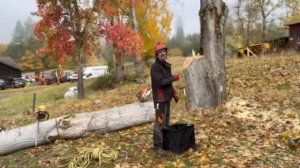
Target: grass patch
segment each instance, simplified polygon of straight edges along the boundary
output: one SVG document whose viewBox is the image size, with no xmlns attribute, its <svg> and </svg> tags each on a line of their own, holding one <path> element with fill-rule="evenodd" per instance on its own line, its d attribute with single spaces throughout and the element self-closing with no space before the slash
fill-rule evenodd
<svg viewBox="0 0 300 168">
<path fill-rule="evenodd" d="M 291 88 L 291 85 L 289 81 L 282 84 L 279 84 L 276 89 L 280 90 L 278 91 L 287 90 Z"/>
</svg>

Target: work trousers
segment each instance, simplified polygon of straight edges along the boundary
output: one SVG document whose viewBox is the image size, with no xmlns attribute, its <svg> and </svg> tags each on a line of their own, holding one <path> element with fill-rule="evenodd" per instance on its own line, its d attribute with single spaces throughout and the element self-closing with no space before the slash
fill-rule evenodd
<svg viewBox="0 0 300 168">
<path fill-rule="evenodd" d="M 163 103 L 158 103 L 155 112 L 155 120 L 153 132 L 153 144 L 155 149 L 162 148 L 163 146 L 163 138 L 162 129 L 167 126 L 169 125 L 170 115 L 170 102 L 165 102 Z"/>
</svg>

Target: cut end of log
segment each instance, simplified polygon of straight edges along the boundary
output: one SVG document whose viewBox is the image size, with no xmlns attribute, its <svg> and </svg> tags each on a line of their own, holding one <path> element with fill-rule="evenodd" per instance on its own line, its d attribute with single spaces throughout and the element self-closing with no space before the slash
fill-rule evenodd
<svg viewBox="0 0 300 168">
<path fill-rule="evenodd" d="M 196 55 L 198 56 L 195 55 L 193 56 L 185 59 L 185 60 L 183 64 L 183 69 L 185 69 L 189 67 L 194 61 L 199 59 L 203 59 L 206 57 L 203 55 Z"/>
</svg>

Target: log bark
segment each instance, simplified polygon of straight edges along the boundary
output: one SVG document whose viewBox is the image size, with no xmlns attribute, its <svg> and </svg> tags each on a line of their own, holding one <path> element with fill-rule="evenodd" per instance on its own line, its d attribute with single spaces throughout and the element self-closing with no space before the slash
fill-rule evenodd
<svg viewBox="0 0 300 168">
<path fill-rule="evenodd" d="M 226 100 L 226 81 L 225 58 L 225 25 L 228 13 L 228 10 L 225 4 L 222 0 L 201 0 L 201 8 L 199 12 L 201 25 L 201 42 L 200 51 L 204 51 L 203 52 L 205 56 L 203 59 L 194 59 L 190 66 L 184 69 L 184 75 L 186 79 L 187 86 L 187 95 L 190 109 L 193 110 L 207 108 L 215 108 Z"/>
<path fill-rule="evenodd" d="M 155 118 L 154 113 L 153 102 L 148 102 L 144 103 L 138 103 L 130 104 L 119 107 L 109 109 L 101 111 L 92 112 L 88 113 L 82 113 L 66 116 L 56 118 L 45 121 L 39 122 L 18 128 L 13 129 L 0 132 L 0 155 L 4 155 L 16 151 L 27 148 L 45 144 L 53 142 L 57 139 L 71 139 L 88 136 L 92 133 L 105 133 L 123 129 L 134 126 L 148 123 L 153 122 Z"/>
</svg>

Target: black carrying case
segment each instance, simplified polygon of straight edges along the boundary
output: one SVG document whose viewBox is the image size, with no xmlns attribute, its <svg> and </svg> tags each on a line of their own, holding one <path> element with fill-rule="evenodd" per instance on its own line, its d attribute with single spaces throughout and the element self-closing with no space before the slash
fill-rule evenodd
<svg viewBox="0 0 300 168">
<path fill-rule="evenodd" d="M 177 124 L 170 125 L 162 129 L 163 135 L 163 149 L 166 150 L 176 153 L 180 153 L 179 154 L 191 148 L 196 148 L 195 140 L 194 125 L 182 123 L 175 123 Z"/>
</svg>

